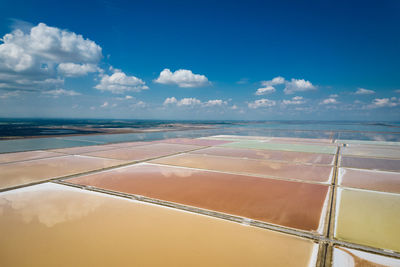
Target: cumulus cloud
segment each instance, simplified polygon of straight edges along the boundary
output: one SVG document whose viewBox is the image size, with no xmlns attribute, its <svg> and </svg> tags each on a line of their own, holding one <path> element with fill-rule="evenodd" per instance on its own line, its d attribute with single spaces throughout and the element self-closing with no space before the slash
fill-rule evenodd
<svg viewBox="0 0 400 267">
<path fill-rule="evenodd" d="M 95 86 L 95 88 L 104 91 L 109 91 L 115 94 L 122 94 L 129 91 L 136 92 L 148 89 L 148 86 L 146 86 L 144 81 L 134 76 L 128 76 L 123 72 L 117 69 L 113 69 L 114 73 L 111 75 L 101 74 L 101 78 L 100 83 Z"/>
<path fill-rule="evenodd" d="M 394 97 L 390 98 L 378 98 L 374 99 L 370 105 L 366 108 L 375 108 L 390 107 L 394 107 L 400 105 L 400 99 L 395 98 L 397 97 Z"/>
<path fill-rule="evenodd" d="M 304 98 L 300 96 L 296 96 L 294 97 L 290 100 L 284 100 L 281 102 L 285 105 L 299 105 L 305 103 Z"/>
<path fill-rule="evenodd" d="M 179 100 L 174 97 L 169 97 L 167 98 L 166 98 L 163 104 L 165 106 L 171 105 L 175 105 L 179 107 L 188 107 L 192 106 L 207 107 L 213 107 L 224 106 L 228 104 L 228 101 L 226 101 L 219 99 L 210 100 L 203 102 L 200 100 L 196 98 L 183 98 Z"/>
<path fill-rule="evenodd" d="M 81 94 L 77 92 L 72 90 L 58 89 L 53 89 L 55 90 L 43 91 L 42 94 L 54 96 L 52 97 L 58 97 L 63 95 L 66 96 L 76 96 L 81 95 Z"/>
<path fill-rule="evenodd" d="M 102 58 L 102 48 L 94 42 L 85 38 L 81 35 L 54 27 L 50 27 L 43 23 L 40 23 L 24 32 L 19 28 L 5 35 L 0 41 L 4 42 L 0 46 L 0 87 L 10 90 L 33 91 L 40 91 L 44 90 L 55 89 L 60 86 L 59 83 L 55 84 L 54 81 L 63 81 L 63 77 L 69 77 L 81 75 L 85 73 L 93 72 L 97 70 L 97 64 Z"/>
<path fill-rule="evenodd" d="M 227 101 L 219 100 L 221 99 L 217 99 L 215 100 L 209 100 L 203 104 L 205 105 L 203 106 L 219 106 L 226 105 L 227 103 Z"/>
<path fill-rule="evenodd" d="M 260 100 L 256 100 L 253 102 L 248 103 L 248 107 L 252 109 L 255 109 L 263 107 L 271 107 L 276 105 L 276 101 L 271 100 L 267 99 L 258 99 Z"/>
<path fill-rule="evenodd" d="M 285 86 L 286 84 L 284 91 L 285 94 L 292 94 L 296 92 L 300 92 L 312 90 L 315 90 L 316 88 L 311 82 L 303 79 L 296 79 L 292 78 L 291 81 L 286 81 Z"/>
<path fill-rule="evenodd" d="M 261 83 L 264 87 L 258 89 L 255 94 L 258 95 L 263 95 L 274 92 L 276 91 L 275 86 L 280 85 L 284 85 L 284 90 L 283 90 L 285 94 L 292 94 L 296 92 L 301 92 L 305 91 L 314 90 L 317 88 L 311 82 L 303 79 L 295 79 L 293 78 L 289 81 L 284 78 L 285 77 L 278 76 L 270 80 L 262 81 Z"/>
<path fill-rule="evenodd" d="M 109 103 L 107 101 L 103 103 L 100 107 L 104 108 L 109 106 Z"/>
<path fill-rule="evenodd" d="M 335 99 L 337 98 L 327 98 L 320 102 L 320 104 L 325 105 L 333 104 L 337 104 L 339 102 Z"/>
<path fill-rule="evenodd" d="M 358 88 L 358 90 L 354 93 L 357 95 L 367 95 L 374 94 L 375 92 L 375 91 L 362 88 Z"/>
<path fill-rule="evenodd" d="M 159 76 L 154 82 L 162 84 L 171 84 L 179 86 L 184 88 L 199 87 L 205 86 L 209 84 L 208 78 L 204 75 L 197 74 L 193 74 L 191 70 L 180 69 L 173 72 L 166 68 L 161 72 Z"/>
<path fill-rule="evenodd" d="M 338 96 L 338 94 L 332 94 L 328 96 L 331 98 L 337 98 Z"/>
<path fill-rule="evenodd" d="M 258 88 L 255 94 L 256 95 L 264 95 L 272 93 L 276 91 L 276 89 L 272 86 L 268 85 L 268 86 L 262 88 Z"/>
<path fill-rule="evenodd" d="M 181 99 L 181 100 L 177 102 L 177 106 L 189 106 L 200 105 L 201 103 L 201 101 L 195 98 L 185 98 Z"/>
<path fill-rule="evenodd" d="M 166 98 L 163 104 L 163 105 L 176 104 L 178 102 L 176 98 L 174 97 L 168 97 L 170 98 Z"/>
<path fill-rule="evenodd" d="M 127 95 L 123 97 L 116 97 L 113 99 L 121 101 L 134 99 L 135 98 L 129 95 Z"/>
<path fill-rule="evenodd" d="M 89 73 L 98 71 L 98 67 L 94 64 L 77 64 L 69 62 L 70 63 L 62 63 L 58 65 L 57 69 L 59 74 L 60 74 L 67 77 L 75 77 L 87 75 Z"/>
<path fill-rule="evenodd" d="M 286 82 L 285 78 L 281 77 L 282 76 L 278 76 L 274 78 L 271 80 L 263 81 L 260 83 L 266 87 L 269 86 L 271 86 L 283 84 Z"/>
</svg>

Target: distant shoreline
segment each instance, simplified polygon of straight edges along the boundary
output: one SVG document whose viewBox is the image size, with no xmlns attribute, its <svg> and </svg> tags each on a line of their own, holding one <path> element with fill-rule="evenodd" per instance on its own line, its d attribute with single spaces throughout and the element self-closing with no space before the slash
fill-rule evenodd
<svg viewBox="0 0 400 267">
<path fill-rule="evenodd" d="M 36 138 L 86 136 L 125 134 L 142 134 L 157 133 L 177 131 L 192 131 L 214 129 L 221 129 L 246 132 L 251 131 L 259 131 L 261 134 L 267 131 L 300 132 L 351 133 L 362 133 L 391 134 L 400 135 L 400 123 L 396 122 L 366 122 L 334 121 L 330 122 L 326 121 L 230 121 L 214 120 L 216 121 L 190 120 L 183 121 L 175 120 L 127 120 L 105 119 L 0 119 L 0 141 Z"/>
<path fill-rule="evenodd" d="M 58 127 L 56 126 L 43 128 L 34 126 L 29 128 L 29 131 L 36 131 L 41 133 L 29 135 L 22 133 L 18 135 L 0 135 L 0 140 L 13 140 L 33 138 L 65 137 L 78 136 L 113 134 L 145 133 L 154 132 L 186 131 L 192 130 L 209 129 L 215 128 L 215 126 L 206 125 L 180 124 L 176 124 L 172 125 L 158 127 L 154 127 L 150 126 L 146 128 L 139 129 L 131 128 L 104 128 L 82 127 L 72 127 L 64 126 Z M 58 130 L 60 133 L 57 133 Z M 63 131 L 66 133 L 62 133 Z M 69 132 L 73 131 L 73 133 Z"/>
</svg>

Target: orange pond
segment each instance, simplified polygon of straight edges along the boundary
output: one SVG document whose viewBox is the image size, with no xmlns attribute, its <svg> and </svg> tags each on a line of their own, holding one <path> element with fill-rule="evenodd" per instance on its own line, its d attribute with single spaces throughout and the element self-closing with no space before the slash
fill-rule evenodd
<svg viewBox="0 0 400 267">
<path fill-rule="evenodd" d="M 283 161 L 304 163 L 317 164 L 322 164 L 329 165 L 333 164 L 334 159 L 334 155 L 324 154 L 320 154 L 301 152 L 280 151 L 276 150 L 264 150 L 246 149 L 242 149 L 219 147 L 212 147 L 191 152 L 189 153 L 196 154 L 200 154 L 220 156 L 233 157 L 237 157 L 253 159 L 259 159 L 270 160 Z"/>
<path fill-rule="evenodd" d="M 151 162 L 170 165 L 189 167 L 204 169 L 257 175 L 288 179 L 293 179 L 316 182 L 327 182 L 331 179 L 332 167 L 330 166 L 324 166 L 306 165 L 291 163 L 283 163 L 263 160 L 259 160 L 235 158 L 226 158 L 218 156 L 189 154 L 183 154 L 179 155 L 157 159 Z"/>
<path fill-rule="evenodd" d="M 367 170 L 354 169 L 340 168 L 338 177 L 339 181 L 339 185 L 349 187 L 379 191 L 395 193 L 400 193 L 400 173 L 394 172 L 377 171 Z"/>
<path fill-rule="evenodd" d="M 345 156 L 347 157 L 341 157 L 340 164 L 340 166 L 344 167 L 348 167 L 364 169 L 390 170 L 393 171 L 400 171 L 400 160 L 392 159 L 369 158 L 352 157 Z"/>
<path fill-rule="evenodd" d="M 320 223 L 321 214 L 324 206 L 329 187 L 325 185 L 295 182 L 222 173 L 156 165 L 146 163 L 65 180 L 68 182 L 85 185 L 116 191 L 141 195 L 158 199 L 241 216 L 293 228 L 310 231 L 317 231 Z"/>
<path fill-rule="evenodd" d="M 173 154 L 192 150 L 202 148 L 199 146 L 190 145 L 170 144 L 157 143 L 155 144 L 145 145 L 136 147 L 122 148 L 104 151 L 100 151 L 88 153 L 85 153 L 85 155 L 114 159 L 122 160 L 135 161 L 143 160 L 165 156 Z"/>
<path fill-rule="evenodd" d="M 4 164 L 0 164 L 0 189 L 41 181 L 53 178 L 61 177 L 85 172 L 102 169 L 123 164 L 126 162 L 124 161 L 98 158 L 83 156 L 73 156 L 69 155 L 59 157 L 39 159 L 21 162 Z"/>
<path fill-rule="evenodd" d="M 7 266 L 308 266 L 314 262 L 318 245 L 309 240 L 276 232 L 235 223 L 210 217 L 97 193 L 55 184 L 48 183 L 0 193 L 0 233 L 2 241 L 0 245 L 0 266 Z"/>
</svg>

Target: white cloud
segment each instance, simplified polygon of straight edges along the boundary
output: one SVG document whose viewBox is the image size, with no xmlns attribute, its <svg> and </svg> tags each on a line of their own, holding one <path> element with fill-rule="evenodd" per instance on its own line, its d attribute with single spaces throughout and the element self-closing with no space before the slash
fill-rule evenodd
<svg viewBox="0 0 400 267">
<path fill-rule="evenodd" d="M 281 77 L 282 76 L 278 76 L 276 77 L 271 80 L 266 81 L 262 81 L 261 84 L 266 87 L 269 86 L 284 84 L 286 82 L 285 78 Z"/>
<path fill-rule="evenodd" d="M 72 63 L 68 62 L 70 63 L 62 63 L 58 65 L 57 69 L 59 74 L 60 74 L 67 77 L 75 77 L 87 75 L 89 73 L 98 71 L 98 67 L 94 64 L 78 64 Z"/>
<path fill-rule="evenodd" d="M 362 88 L 358 88 L 358 90 L 354 93 L 357 95 L 367 95 L 374 94 L 375 92 L 375 91 Z"/>
<path fill-rule="evenodd" d="M 43 91 L 42 94 L 54 96 L 52 97 L 58 97 L 62 95 L 67 96 L 76 96 L 81 95 L 81 94 L 77 92 L 72 90 L 58 89 L 53 89 L 55 90 Z"/>
<path fill-rule="evenodd" d="M 272 86 L 268 85 L 268 86 L 262 88 L 258 88 L 255 94 L 256 95 L 264 95 L 272 93 L 276 91 L 276 89 Z"/>
<path fill-rule="evenodd" d="M 113 99 L 121 101 L 134 99 L 135 98 L 129 95 L 127 95 L 123 97 L 116 97 Z"/>
<path fill-rule="evenodd" d="M 179 107 L 190 106 L 209 107 L 213 107 L 224 106 L 228 104 L 228 101 L 226 101 L 219 99 L 210 100 L 203 102 L 196 98 L 184 98 L 180 100 L 179 100 L 174 97 L 170 97 L 166 98 L 163 104 L 165 106 L 174 104 L 175 105 Z"/>
<path fill-rule="evenodd" d="M 285 105 L 299 105 L 305 103 L 304 99 L 302 99 L 304 98 L 300 96 L 296 96 L 294 97 L 290 100 L 284 100 L 281 102 Z"/>
<path fill-rule="evenodd" d="M 317 88 L 311 82 L 303 79 L 295 79 L 293 78 L 289 81 L 284 78 L 285 77 L 277 76 L 271 80 L 263 81 L 260 83 L 265 87 L 257 89 L 256 95 L 261 95 L 269 93 L 275 92 L 275 87 L 273 86 L 280 85 L 285 85 L 284 89 L 284 93 L 287 94 L 292 94 L 296 92 L 300 92 L 305 91 L 314 90 Z"/>
<path fill-rule="evenodd" d="M 104 108 L 109 106 L 109 103 L 107 101 L 103 103 L 100 107 Z"/>
<path fill-rule="evenodd" d="M 271 80 L 263 81 L 261 81 L 261 85 L 265 87 L 258 88 L 256 92 L 255 91 L 255 95 L 264 95 L 272 93 L 276 91 L 274 85 L 278 85 L 283 84 L 287 81 L 283 78 L 284 77 L 278 76 Z"/>
<path fill-rule="evenodd" d="M 397 93 L 400 93 L 400 89 L 396 90 L 393 92 Z"/>
<path fill-rule="evenodd" d="M 161 72 L 159 76 L 154 82 L 162 84 L 172 84 L 177 85 L 180 87 L 188 88 L 193 87 L 200 87 L 205 86 L 209 84 L 209 82 L 206 76 L 198 74 L 193 74 L 191 70 L 180 69 L 174 72 L 172 72 L 168 69 L 166 68 Z"/>
<path fill-rule="evenodd" d="M 237 105 L 232 105 L 230 108 L 233 110 L 237 110 L 238 109 Z"/>
<path fill-rule="evenodd" d="M 262 107 L 271 107 L 276 105 L 276 102 L 272 100 L 266 99 L 258 99 L 260 100 L 256 100 L 253 102 L 248 103 L 248 107 L 252 109 L 256 109 Z"/>
<path fill-rule="evenodd" d="M 148 86 L 146 86 L 144 81 L 134 76 L 128 76 L 123 72 L 117 69 L 113 69 L 114 71 L 113 75 L 101 74 L 101 80 L 99 84 L 95 86 L 95 88 L 104 91 L 109 91 L 115 94 L 122 94 L 129 91 L 137 92 L 148 89 Z"/>
<path fill-rule="evenodd" d="M 314 90 L 317 88 L 309 81 L 307 81 L 303 79 L 296 79 L 292 78 L 290 82 L 288 81 L 285 82 L 285 86 L 286 84 L 284 91 L 285 94 L 292 94 L 296 92 L 300 92 L 305 91 Z"/>
<path fill-rule="evenodd" d="M 366 108 L 375 108 L 390 107 L 394 107 L 400 105 L 400 99 L 395 98 L 397 97 L 395 97 L 389 98 L 377 98 L 372 101 L 372 103 Z"/>
<path fill-rule="evenodd" d="M 332 94 L 328 96 L 331 98 L 337 98 L 338 96 L 338 94 Z"/>
<path fill-rule="evenodd" d="M 336 104 L 339 102 L 334 98 L 329 98 L 325 99 L 321 102 L 319 103 L 325 105 L 332 104 Z"/>
<path fill-rule="evenodd" d="M 5 35 L 0 41 L 4 42 L 0 46 L 0 88 L 15 89 L 25 91 L 39 91 L 51 89 L 56 89 L 60 86 L 50 82 L 57 80 L 63 81 L 63 77 L 75 76 L 79 73 L 92 71 L 102 57 L 102 48 L 94 42 L 85 38 L 81 35 L 54 27 L 50 27 L 43 23 L 40 23 L 24 32 L 19 29 Z M 80 66 L 80 71 L 77 70 L 77 66 Z"/>
<path fill-rule="evenodd" d="M 170 98 L 166 98 L 163 104 L 164 105 L 172 104 L 176 104 L 178 102 L 176 98 L 174 97 L 168 97 Z"/>
<path fill-rule="evenodd" d="M 205 105 L 203 106 L 219 106 L 226 105 L 227 103 L 227 101 L 219 100 L 221 99 L 217 99 L 215 100 L 209 100 L 203 104 Z"/>
<path fill-rule="evenodd" d="M 189 106 L 200 105 L 201 103 L 201 101 L 195 98 L 184 98 L 178 101 L 175 97 L 168 97 L 170 98 L 166 98 L 163 104 L 164 105 L 176 104 L 178 106 Z"/>
<path fill-rule="evenodd" d="M 201 104 L 201 101 L 195 98 L 185 98 L 181 99 L 181 100 L 177 102 L 177 106 L 192 106 Z"/>
</svg>

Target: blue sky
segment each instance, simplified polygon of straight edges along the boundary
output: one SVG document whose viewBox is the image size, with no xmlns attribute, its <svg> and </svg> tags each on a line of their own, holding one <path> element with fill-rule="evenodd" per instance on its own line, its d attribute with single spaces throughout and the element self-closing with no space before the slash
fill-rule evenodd
<svg viewBox="0 0 400 267">
<path fill-rule="evenodd" d="M 148 1 L 36 1 L 2 0 L 0 7 L 0 117 L 126 118 L 131 119 L 230 119 L 271 120 L 275 119 L 356 120 L 400 120 L 400 1 L 393 1 Z"/>
</svg>

